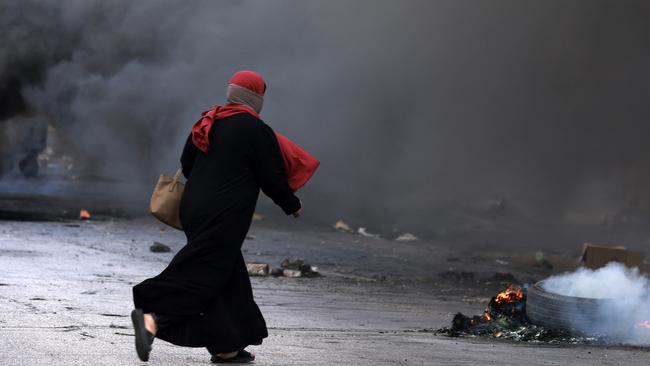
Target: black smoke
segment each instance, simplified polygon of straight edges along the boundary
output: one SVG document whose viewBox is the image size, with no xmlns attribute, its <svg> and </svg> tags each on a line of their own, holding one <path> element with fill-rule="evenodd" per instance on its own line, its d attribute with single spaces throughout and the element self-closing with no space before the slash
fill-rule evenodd
<svg viewBox="0 0 650 366">
<path fill-rule="evenodd" d="M 650 4 L 644 1 L 331 1 L 311 2 L 289 1 L 59 1 L 7 0 L 0 2 L 0 118 L 7 120 L 27 113 L 48 120 L 88 162 L 89 169 L 150 183 L 161 171 L 174 171 L 182 142 L 200 112 L 223 101 L 226 80 L 232 72 L 248 67 L 265 75 L 269 87 L 263 115 L 266 121 L 313 152 L 324 162 L 313 182 L 303 191 L 308 211 L 328 222 L 341 217 L 360 223 L 437 230 L 449 224 L 450 212 L 469 212 L 473 215 L 514 215 L 529 220 L 588 222 L 606 221 L 624 212 L 643 212 L 650 207 L 649 145 L 650 96 Z M 462 214 L 451 221 L 468 222 Z"/>
</svg>

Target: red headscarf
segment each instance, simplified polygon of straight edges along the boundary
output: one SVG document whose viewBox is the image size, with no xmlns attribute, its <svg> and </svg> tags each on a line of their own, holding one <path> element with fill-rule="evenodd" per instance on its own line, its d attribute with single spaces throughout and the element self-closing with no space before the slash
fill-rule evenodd
<svg viewBox="0 0 650 366">
<path fill-rule="evenodd" d="M 278 141 L 282 155 L 289 186 L 293 191 L 297 191 L 312 177 L 319 165 L 319 161 L 296 144 L 281 134 L 275 133 Z M 201 117 L 194 125 L 192 129 L 192 142 L 200 150 L 206 153 L 209 149 L 209 133 L 215 121 L 234 115 L 242 113 L 247 113 L 261 120 L 259 113 L 251 107 L 243 104 L 228 103 L 223 106 L 216 106 L 212 109 L 202 113 Z M 252 71 L 243 70 L 236 73 L 229 79 L 229 84 L 242 87 L 262 98 L 266 89 L 266 85 L 262 76 Z"/>
</svg>

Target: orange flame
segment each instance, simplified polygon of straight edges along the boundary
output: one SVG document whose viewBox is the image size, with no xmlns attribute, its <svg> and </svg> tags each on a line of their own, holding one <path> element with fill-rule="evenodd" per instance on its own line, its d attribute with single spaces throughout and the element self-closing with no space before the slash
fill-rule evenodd
<svg viewBox="0 0 650 366">
<path fill-rule="evenodd" d="M 644 320 L 646 321 L 639 322 L 635 324 L 635 328 L 640 329 L 649 329 L 650 331 L 650 320 Z"/>
<path fill-rule="evenodd" d="M 524 296 L 523 292 L 520 287 L 515 285 L 511 285 L 504 291 L 496 295 L 495 300 L 496 304 L 500 304 L 504 302 L 509 303 L 520 301 L 522 300 Z"/>
<path fill-rule="evenodd" d="M 80 210 L 79 218 L 82 219 L 86 220 L 91 218 L 91 215 L 89 211 L 85 210 L 81 209 L 83 210 Z"/>
</svg>

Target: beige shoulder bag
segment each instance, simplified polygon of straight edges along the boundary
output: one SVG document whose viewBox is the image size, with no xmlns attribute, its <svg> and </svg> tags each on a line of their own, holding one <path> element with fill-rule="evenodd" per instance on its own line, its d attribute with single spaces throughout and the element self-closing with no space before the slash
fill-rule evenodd
<svg viewBox="0 0 650 366">
<path fill-rule="evenodd" d="M 184 184 L 178 181 L 182 173 L 182 169 L 178 169 L 176 173 L 173 177 L 162 175 L 161 174 L 153 191 L 150 201 L 150 212 L 157 218 L 164 223 L 177 229 L 182 230 L 182 226 L 180 220 L 180 204 L 184 188 Z"/>
</svg>

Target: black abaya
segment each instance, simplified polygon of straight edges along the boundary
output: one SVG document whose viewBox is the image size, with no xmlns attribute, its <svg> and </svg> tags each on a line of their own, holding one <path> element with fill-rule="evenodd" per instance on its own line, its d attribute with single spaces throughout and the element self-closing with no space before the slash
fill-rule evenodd
<svg viewBox="0 0 650 366">
<path fill-rule="evenodd" d="M 166 269 L 156 277 L 145 280 L 133 288 L 135 306 L 147 313 L 151 312 L 176 319 L 173 324 L 158 329 L 157 337 L 177 345 L 195 347 L 208 347 L 211 353 L 229 352 L 242 349 L 251 344 L 258 344 L 268 335 L 264 319 L 253 298 L 250 281 L 241 251 L 241 246 L 249 229 L 260 189 L 288 214 L 296 212 L 300 207 L 300 202 L 288 186 L 279 145 L 272 129 L 261 121 L 248 114 L 238 114 L 215 122 L 209 134 L 210 148 L 207 153 L 198 150 L 188 137 L 181 159 L 183 173 L 187 179 L 180 210 L 181 220 L 188 242 L 174 257 Z"/>
</svg>

